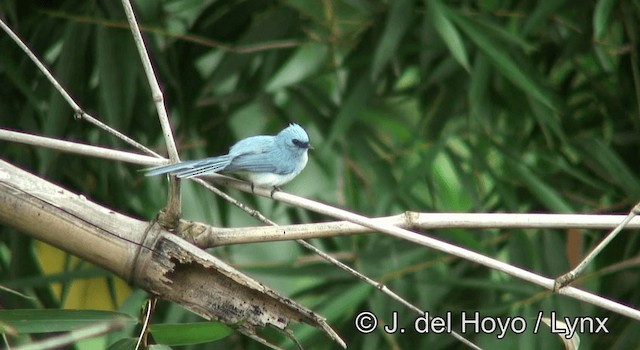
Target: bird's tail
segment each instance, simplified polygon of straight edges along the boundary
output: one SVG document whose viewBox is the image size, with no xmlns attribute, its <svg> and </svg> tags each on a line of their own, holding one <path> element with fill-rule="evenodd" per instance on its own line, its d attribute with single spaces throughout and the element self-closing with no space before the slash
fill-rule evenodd
<svg viewBox="0 0 640 350">
<path fill-rule="evenodd" d="M 152 176 L 169 173 L 178 177 L 179 178 L 189 178 L 208 173 L 216 173 L 224 170 L 231 163 L 231 156 L 227 155 L 217 157 L 213 157 L 199 160 L 187 161 L 145 169 L 146 173 L 145 176 Z"/>
</svg>

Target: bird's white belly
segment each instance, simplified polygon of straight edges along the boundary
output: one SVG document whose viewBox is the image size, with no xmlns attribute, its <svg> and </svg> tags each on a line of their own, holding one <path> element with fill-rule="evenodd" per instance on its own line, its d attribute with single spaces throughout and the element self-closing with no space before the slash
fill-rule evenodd
<svg viewBox="0 0 640 350">
<path fill-rule="evenodd" d="M 252 183 L 257 186 L 262 187 L 269 187 L 280 186 L 292 180 L 298 173 L 293 173 L 284 175 L 271 173 L 245 173 L 244 176 Z"/>
<path fill-rule="evenodd" d="M 255 185 L 262 187 L 269 187 L 280 186 L 291 181 L 303 170 L 306 165 L 308 158 L 307 152 L 305 152 L 300 162 L 300 164 L 296 167 L 295 171 L 289 174 L 261 173 L 257 173 L 245 172 L 244 171 L 242 175 Z"/>
</svg>

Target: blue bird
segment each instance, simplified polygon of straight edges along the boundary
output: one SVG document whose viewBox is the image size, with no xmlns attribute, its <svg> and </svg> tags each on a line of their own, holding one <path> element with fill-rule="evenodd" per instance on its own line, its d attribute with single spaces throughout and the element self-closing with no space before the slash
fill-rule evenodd
<svg viewBox="0 0 640 350">
<path fill-rule="evenodd" d="M 252 183 L 252 190 L 254 185 L 261 187 L 273 187 L 274 191 L 297 176 L 306 166 L 308 159 L 308 150 L 312 148 L 310 144 L 309 137 L 305 130 L 297 124 L 293 123 L 274 136 L 266 135 L 252 136 L 239 141 L 230 148 L 228 154 L 224 155 L 197 160 L 187 161 L 146 169 L 146 176 L 153 176 L 163 174 L 171 174 L 181 178 L 190 178 L 202 175 L 216 173 L 235 173 L 245 177 Z"/>
</svg>

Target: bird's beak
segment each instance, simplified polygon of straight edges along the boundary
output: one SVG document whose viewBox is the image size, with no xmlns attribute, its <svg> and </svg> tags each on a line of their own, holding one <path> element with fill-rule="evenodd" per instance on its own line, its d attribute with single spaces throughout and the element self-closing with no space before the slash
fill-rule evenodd
<svg viewBox="0 0 640 350">
<path fill-rule="evenodd" d="M 307 149 L 313 150 L 314 148 L 310 143 L 307 145 Z"/>
</svg>

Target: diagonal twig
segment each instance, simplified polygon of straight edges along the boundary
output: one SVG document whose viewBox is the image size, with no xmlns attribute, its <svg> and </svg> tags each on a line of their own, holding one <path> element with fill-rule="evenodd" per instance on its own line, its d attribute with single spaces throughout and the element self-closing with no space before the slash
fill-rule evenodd
<svg viewBox="0 0 640 350">
<path fill-rule="evenodd" d="M 578 264 L 575 268 L 559 277 L 554 282 L 554 286 L 553 290 L 556 291 L 564 287 L 574 281 L 577 277 L 581 275 L 584 270 L 599 253 L 627 226 L 636 215 L 640 214 L 640 203 L 637 203 L 620 224 L 616 227 Z"/>
</svg>

